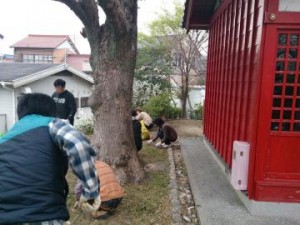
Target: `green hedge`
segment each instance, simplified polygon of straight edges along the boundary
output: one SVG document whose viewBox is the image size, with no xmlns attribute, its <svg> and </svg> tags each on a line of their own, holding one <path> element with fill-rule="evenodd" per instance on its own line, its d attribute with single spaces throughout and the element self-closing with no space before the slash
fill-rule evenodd
<svg viewBox="0 0 300 225">
<path fill-rule="evenodd" d="M 173 106 L 171 104 L 171 98 L 170 94 L 166 93 L 164 93 L 159 95 L 151 97 L 147 103 L 143 106 L 143 110 L 150 114 L 152 118 L 161 117 L 163 116 L 169 119 L 175 119 L 180 117 L 181 113 L 181 109 Z"/>
</svg>

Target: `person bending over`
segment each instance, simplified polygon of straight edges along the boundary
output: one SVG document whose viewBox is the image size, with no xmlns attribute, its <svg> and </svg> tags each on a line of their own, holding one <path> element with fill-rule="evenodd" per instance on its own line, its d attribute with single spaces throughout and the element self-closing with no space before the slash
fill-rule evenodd
<svg viewBox="0 0 300 225">
<path fill-rule="evenodd" d="M 74 174 L 76 175 L 83 185 L 83 190 L 80 197 L 80 207 L 87 212 L 92 212 L 97 210 L 101 203 L 98 178 L 94 163 L 95 151 L 90 144 L 88 139 L 80 132 L 75 129 L 67 122 L 54 117 L 56 116 L 56 106 L 54 100 L 48 95 L 37 93 L 23 95 L 18 104 L 17 111 L 19 120 L 4 136 L 0 138 L 0 160 L 1 164 L 0 175 L 0 184 L 1 188 L 0 197 L 0 225 L 19 224 L 24 224 L 28 225 L 39 224 L 44 224 L 63 225 L 65 221 L 69 219 L 69 215 L 66 203 L 68 191 L 67 183 L 65 177 L 68 170 L 68 165 L 70 165 Z"/>
<path fill-rule="evenodd" d="M 150 130 L 153 126 L 153 122 L 151 117 L 148 113 L 144 112 L 141 108 L 138 107 L 136 110 L 137 114 L 136 118 L 140 121 L 142 121 L 143 120 L 145 125 L 148 130 Z"/>
<path fill-rule="evenodd" d="M 121 202 L 124 194 L 124 190 L 119 183 L 113 171 L 109 165 L 98 160 L 95 163 L 95 164 L 99 178 L 100 184 L 100 197 L 102 201 L 100 206 L 97 211 L 91 213 L 91 217 L 95 219 L 105 219 L 110 215 L 114 214 L 117 207 Z M 77 200 L 79 201 L 82 191 L 82 185 L 80 181 L 78 181 L 75 188 L 75 195 Z"/>
<path fill-rule="evenodd" d="M 158 129 L 156 137 L 153 139 L 148 141 L 148 143 L 153 143 L 159 138 L 162 140 L 154 145 L 157 147 L 162 147 L 166 148 L 166 147 L 170 146 L 171 142 L 175 142 L 176 141 L 178 136 L 176 131 L 171 125 L 167 124 L 161 118 L 157 118 L 153 120 L 153 124 L 157 126 L 158 126 L 159 129 Z"/>
</svg>

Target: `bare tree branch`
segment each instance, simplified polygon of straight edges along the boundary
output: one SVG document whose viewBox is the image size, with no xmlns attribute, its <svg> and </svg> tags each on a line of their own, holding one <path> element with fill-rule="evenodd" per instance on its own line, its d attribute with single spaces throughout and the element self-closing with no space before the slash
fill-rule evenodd
<svg viewBox="0 0 300 225">
<path fill-rule="evenodd" d="M 101 7 L 105 13 L 110 19 L 109 23 L 112 23 L 113 26 L 116 27 L 115 32 L 121 33 L 126 32 L 128 32 L 131 28 L 132 21 L 136 21 L 136 13 L 133 13 L 129 11 L 133 10 L 138 8 L 134 5 L 137 4 L 137 1 L 131 1 L 133 2 L 128 1 L 112 0 L 98 0 L 98 3 Z M 128 11 L 124 11 L 124 9 L 129 9 Z M 127 6 L 129 5 L 127 4 L 133 4 L 131 5 Z"/>
<path fill-rule="evenodd" d="M 53 0 L 55 1 L 63 3 L 69 7 L 77 16 L 82 22 L 83 24 L 86 29 L 88 38 L 94 38 L 92 37 L 88 37 L 92 35 L 97 35 L 96 39 L 100 37 L 98 37 L 98 32 L 100 29 L 99 19 L 97 3 L 93 0 Z"/>
<path fill-rule="evenodd" d="M 96 3 L 94 0 L 53 0 L 55 1 L 63 3 L 69 7 L 78 17 L 81 20 L 85 27 L 91 27 L 96 24 L 95 23 L 96 20 L 99 26 L 99 22 L 98 9 Z"/>
</svg>

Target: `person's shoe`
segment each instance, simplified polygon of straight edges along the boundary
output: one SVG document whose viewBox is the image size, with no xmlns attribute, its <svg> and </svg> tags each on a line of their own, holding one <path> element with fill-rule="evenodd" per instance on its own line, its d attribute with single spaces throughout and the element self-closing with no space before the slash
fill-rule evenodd
<svg viewBox="0 0 300 225">
<path fill-rule="evenodd" d="M 161 146 L 164 148 L 169 148 L 171 146 L 163 143 Z"/>
<path fill-rule="evenodd" d="M 157 148 L 161 147 L 162 147 L 162 146 L 161 142 L 159 142 L 155 144 L 155 147 L 159 147 Z"/>
</svg>

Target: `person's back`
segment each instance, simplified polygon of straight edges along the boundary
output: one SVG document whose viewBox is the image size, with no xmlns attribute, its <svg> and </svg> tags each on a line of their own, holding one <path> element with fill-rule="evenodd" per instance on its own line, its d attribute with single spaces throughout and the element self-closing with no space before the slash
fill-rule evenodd
<svg viewBox="0 0 300 225">
<path fill-rule="evenodd" d="M 45 117 L 37 115 L 28 115 L 20 120 L 0 141 L 0 159 L 1 163 L 0 182 L 1 187 L 0 198 L 0 224 L 19 223 L 29 221 L 49 221 L 57 219 L 66 220 L 69 216 L 67 208 L 65 204 L 66 194 L 66 187 L 61 184 L 66 184 L 65 177 L 68 166 L 68 162 L 67 155 L 55 146 L 49 135 L 49 127 L 48 125 L 53 118 Z"/>
<path fill-rule="evenodd" d="M 85 137 L 68 123 L 62 120 L 54 118 L 56 114 L 56 107 L 55 103 L 51 97 L 44 94 L 36 93 L 23 95 L 18 104 L 17 111 L 19 121 L 4 136 L 0 138 L 0 160 L 1 164 L 0 175 L 0 184 L 1 188 L 0 197 L 0 225 L 31 223 L 39 222 L 41 224 L 50 224 L 63 225 L 65 220 L 69 219 L 69 215 L 66 203 L 68 189 L 65 177 L 69 163 L 74 174 L 80 178 L 85 187 L 84 191 L 81 198 L 81 205 L 83 209 L 91 209 L 93 212 L 100 204 L 98 177 L 95 171 L 93 158 L 95 155 L 95 151 L 91 146 Z M 88 204 L 88 200 L 93 200 L 92 204 Z"/>
<path fill-rule="evenodd" d="M 164 123 L 162 127 L 162 129 L 164 133 L 164 134 L 171 142 L 175 142 L 177 139 L 178 135 L 176 131 L 171 125 Z"/>
<path fill-rule="evenodd" d="M 157 147 L 161 147 L 159 146 L 166 147 L 170 146 L 171 142 L 175 142 L 177 140 L 178 136 L 178 135 L 175 129 L 170 125 L 166 124 L 164 120 L 161 118 L 159 117 L 153 120 L 153 124 L 157 125 L 159 129 L 158 128 L 157 134 L 155 138 L 147 142 L 148 143 L 152 143 L 156 141 L 159 138 L 162 140 L 154 145 Z"/>
<path fill-rule="evenodd" d="M 97 170 L 100 182 L 100 194 L 102 202 L 103 203 L 104 203 L 113 199 L 115 199 L 122 198 L 124 194 L 124 190 L 119 183 L 113 171 L 109 165 L 105 163 L 98 160 L 95 163 L 96 170 Z"/>
<path fill-rule="evenodd" d="M 107 164 L 98 160 L 96 161 L 95 162 L 95 166 L 98 174 L 100 185 L 100 196 L 102 201 L 100 206 L 97 211 L 93 212 L 90 216 L 95 219 L 105 219 L 108 215 L 113 214 L 118 205 L 121 203 L 123 197 L 125 192 L 123 188 L 120 184 L 118 180 L 110 166 Z M 80 182 L 77 182 L 75 189 L 75 196 L 78 201 L 81 194 L 82 190 L 82 186 Z"/>
<path fill-rule="evenodd" d="M 143 111 L 142 110 L 141 108 L 137 108 L 136 110 L 137 114 L 136 118 L 140 121 L 143 120 L 145 125 L 148 130 L 150 130 L 153 126 L 153 122 L 151 116 L 147 113 Z"/>
</svg>

